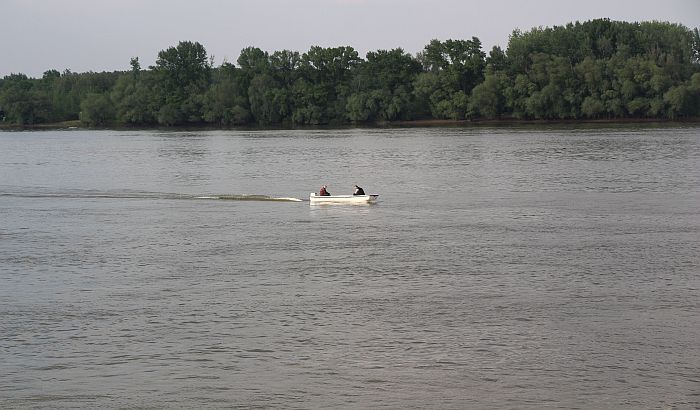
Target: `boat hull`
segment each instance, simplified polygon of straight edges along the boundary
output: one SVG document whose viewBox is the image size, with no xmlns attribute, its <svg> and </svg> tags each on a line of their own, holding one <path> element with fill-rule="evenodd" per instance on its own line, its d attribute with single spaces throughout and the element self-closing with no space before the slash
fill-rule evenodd
<svg viewBox="0 0 700 410">
<path fill-rule="evenodd" d="M 311 193 L 309 199 L 312 204 L 332 203 L 336 203 L 340 204 L 344 203 L 351 204 L 361 204 L 372 203 L 376 202 L 379 195 L 374 194 L 370 195 L 343 195 L 321 196 L 315 193 Z"/>
</svg>

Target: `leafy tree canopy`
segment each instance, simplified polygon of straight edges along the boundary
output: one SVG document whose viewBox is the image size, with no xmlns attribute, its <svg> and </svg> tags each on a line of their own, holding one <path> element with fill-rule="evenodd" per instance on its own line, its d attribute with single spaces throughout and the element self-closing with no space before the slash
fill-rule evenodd
<svg viewBox="0 0 700 410">
<path fill-rule="evenodd" d="M 38 80 L 19 73 L 0 78 L 0 123 L 26 125 L 79 119 L 89 126 L 122 125 L 168 125 L 209 123 L 224 126 L 247 124 L 314 124 L 375 122 L 417 119 L 449 119 L 510 118 L 533 119 L 640 118 L 677 119 L 700 116 L 700 31 L 665 22 L 624 22 L 599 19 L 550 27 L 535 27 L 528 31 L 513 30 L 505 50 L 494 46 L 487 55 L 477 37 L 466 39 L 431 40 L 415 57 L 401 49 L 369 51 L 363 59 L 352 47 L 312 47 L 304 53 L 287 50 L 268 52 L 252 46 L 242 50 L 235 64 L 226 62 L 215 68 L 202 43 L 183 41 L 158 53 L 155 67 L 142 68 L 137 56 L 129 60 L 130 69 L 121 72 L 79 73 L 49 69 Z"/>
</svg>

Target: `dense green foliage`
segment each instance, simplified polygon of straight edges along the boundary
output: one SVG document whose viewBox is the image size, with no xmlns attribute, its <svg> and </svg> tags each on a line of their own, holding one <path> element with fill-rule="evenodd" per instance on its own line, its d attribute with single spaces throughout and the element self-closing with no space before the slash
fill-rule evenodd
<svg viewBox="0 0 700 410">
<path fill-rule="evenodd" d="M 161 125 L 214 124 L 220 126 L 248 124 L 338 124 L 420 119 L 472 119 L 485 118 L 554 119 L 641 118 L 675 119 L 700 116 L 700 34 L 681 25 L 657 22 L 631 23 L 603 19 L 512 33 L 506 50 L 495 47 L 486 55 L 479 39 L 432 41 L 415 57 L 399 49 L 369 52 L 363 60 L 352 47 L 313 47 L 304 54 L 286 50 L 269 53 L 254 47 L 243 49 L 236 63 L 214 67 L 201 43 L 183 42 L 160 52 L 154 66 L 142 70 L 137 58 L 131 59 L 131 71 L 108 73 L 81 73 L 46 71 L 40 80 L 16 73 L 0 79 L 0 120 L 6 124 L 37 124 L 79 119 L 87 125 Z"/>
</svg>

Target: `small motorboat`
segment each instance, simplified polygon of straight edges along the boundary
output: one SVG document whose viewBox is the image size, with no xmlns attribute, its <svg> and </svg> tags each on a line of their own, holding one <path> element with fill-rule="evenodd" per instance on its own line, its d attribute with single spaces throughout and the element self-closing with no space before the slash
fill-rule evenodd
<svg viewBox="0 0 700 410">
<path fill-rule="evenodd" d="M 340 195 L 322 196 L 315 193 L 311 193 L 309 199 L 311 204 L 336 203 L 359 204 L 373 203 L 376 202 L 379 195 L 375 194 L 367 195 Z"/>
</svg>

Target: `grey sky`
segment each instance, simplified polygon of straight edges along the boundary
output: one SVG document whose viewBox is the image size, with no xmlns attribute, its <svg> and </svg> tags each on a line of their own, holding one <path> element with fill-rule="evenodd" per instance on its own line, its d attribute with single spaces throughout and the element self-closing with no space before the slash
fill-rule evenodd
<svg viewBox="0 0 700 410">
<path fill-rule="evenodd" d="M 700 26 L 700 0 L 540 0 L 480 0 L 196 0 L 0 0 L 0 37 L 3 41 L 0 56 L 0 76 L 20 72 L 36 77 L 49 69 L 69 69 L 76 72 L 126 70 L 131 57 L 138 56 L 144 67 L 154 64 L 158 52 L 183 40 L 197 41 L 203 44 L 218 66 L 224 59 L 235 63 L 242 48 L 253 45 L 269 52 L 286 49 L 304 52 L 311 46 L 353 46 L 363 58 L 367 51 L 400 47 L 413 54 L 420 51 L 431 39 L 468 39 L 474 36 L 480 38 L 487 53 L 494 44 L 506 47 L 509 35 L 515 27 L 525 31 L 537 26 L 552 26 L 604 17 L 628 21 L 658 20 L 679 23 L 691 28 Z"/>
</svg>

